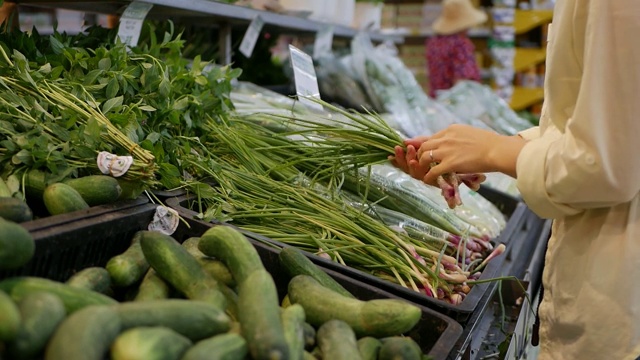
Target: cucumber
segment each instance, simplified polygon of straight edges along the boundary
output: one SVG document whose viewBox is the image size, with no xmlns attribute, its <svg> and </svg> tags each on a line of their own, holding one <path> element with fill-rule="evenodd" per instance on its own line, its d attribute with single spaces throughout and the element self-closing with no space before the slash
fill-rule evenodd
<svg viewBox="0 0 640 360">
<path fill-rule="evenodd" d="M 0 197 L 0 217 L 5 219 L 11 221 L 19 223 L 29 221 L 33 219 L 33 214 L 29 206 L 22 200 L 17 198 L 9 197 Z"/>
<path fill-rule="evenodd" d="M 111 360 L 179 360 L 182 356 L 192 344 L 190 340 L 183 336 L 168 328 L 162 327 L 138 327 L 125 331 L 117 337 L 111 347 Z"/>
<path fill-rule="evenodd" d="M 81 210 L 89 208 L 89 206 L 78 192 L 70 186 L 63 183 L 55 183 L 46 187 L 43 194 L 43 198 L 45 206 L 51 215 L 57 215 Z"/>
<path fill-rule="evenodd" d="M 181 360 L 243 360 L 246 358 L 248 351 L 246 340 L 238 334 L 229 333 L 227 334 L 218 335 L 198 342 L 185 353 Z"/>
<path fill-rule="evenodd" d="M 138 291 L 133 300 L 138 302 L 142 301 L 157 300 L 165 299 L 169 298 L 170 287 L 157 273 L 154 269 L 150 268 L 147 272 L 139 286 Z"/>
<path fill-rule="evenodd" d="M 107 270 L 102 267 L 89 267 L 78 272 L 69 278 L 65 283 L 70 286 L 80 288 L 82 288 L 95 291 L 99 293 L 106 294 L 110 293 L 111 289 L 111 278 Z"/>
<path fill-rule="evenodd" d="M 292 303 L 298 303 L 302 305 L 305 311 L 308 322 L 315 326 L 319 326 L 332 319 L 339 319 L 350 325 L 359 337 L 367 336 L 380 337 L 399 335 L 412 329 L 420 319 L 422 313 L 419 308 L 407 302 L 393 299 L 384 299 L 365 301 L 349 298 L 323 286 L 310 276 L 304 275 L 298 275 L 291 280 L 288 287 L 288 293 Z"/>
<path fill-rule="evenodd" d="M 266 359 L 271 360 L 283 360 L 289 358 L 288 348 L 284 333 L 280 312 L 276 287 L 272 277 L 266 270 L 255 270 L 246 279 L 239 284 L 239 297 L 238 301 L 239 319 L 243 336 L 247 341 L 250 353 L 253 359 L 258 360 Z"/>
<path fill-rule="evenodd" d="M 49 185 L 51 174 L 35 169 L 27 171 L 23 179 L 25 188 L 25 193 L 29 196 L 34 198 L 41 199 L 43 195 L 45 188 Z"/>
<path fill-rule="evenodd" d="M 139 281 L 146 274 L 150 267 L 149 263 L 146 259 L 141 247 L 140 242 L 143 232 L 139 231 L 134 235 L 130 245 L 125 251 L 124 253 L 114 256 L 107 262 L 106 269 L 111 277 L 114 286 L 121 287 L 126 287 L 134 284 Z"/>
<path fill-rule="evenodd" d="M 281 315 L 285 337 L 289 350 L 289 359 L 294 360 L 302 360 L 305 347 L 305 334 L 304 330 L 305 318 L 305 312 L 301 305 L 295 304 L 297 305 L 292 305 L 284 310 Z"/>
<path fill-rule="evenodd" d="M 46 347 L 45 356 L 45 360 L 103 360 L 108 351 L 109 347 L 118 335 L 121 329 L 120 320 L 116 312 L 112 307 L 106 306 L 88 306 L 72 314 L 68 317 L 58 326 Z"/>
<path fill-rule="evenodd" d="M 279 259 L 284 268 L 291 278 L 292 278 L 298 275 L 307 275 L 312 277 L 322 285 L 348 297 L 354 298 L 354 296 L 337 282 L 330 276 L 307 258 L 301 251 L 293 247 L 286 247 L 281 250 L 279 254 Z"/>
<path fill-rule="evenodd" d="M 55 295 L 50 293 L 41 292 L 31 294 L 23 298 L 18 305 L 22 321 L 21 325 L 16 336 L 13 341 L 7 343 L 7 352 L 12 359 L 31 359 L 41 354 L 45 348 L 48 341 L 58 326 L 66 318 L 66 312 L 61 299 Z"/>
<path fill-rule="evenodd" d="M 229 226 L 224 225 L 220 225 L 209 229 L 202 235 L 198 245 L 199 250 L 206 255 L 216 258 L 222 261 L 228 268 L 236 282 L 240 284 L 253 272 L 257 270 L 265 270 L 262 262 L 255 248 L 247 238 L 237 230 Z"/>
<path fill-rule="evenodd" d="M 19 309 L 15 302 L 11 298 L 9 295 L 2 291 L 0 291 L 0 341 L 9 341 L 14 340 L 17 335 L 22 321 Z"/>
<path fill-rule="evenodd" d="M 73 179 L 66 180 L 63 182 L 77 191 L 89 206 L 93 206 L 107 204 L 117 201 L 122 193 L 122 189 L 119 184 L 117 179 L 104 175 L 91 175 Z"/>
<path fill-rule="evenodd" d="M 212 303 L 222 309 L 226 309 L 227 301 L 216 280 L 207 274 L 193 256 L 175 240 L 170 236 L 157 232 L 147 231 L 143 231 L 140 242 L 144 255 L 149 263 L 160 276 L 188 298 L 195 300 L 200 300 Z"/>
<path fill-rule="evenodd" d="M 19 268 L 29 262 L 35 253 L 35 241 L 29 232 L 23 227 L 13 222 L 0 218 L 0 270 L 7 270 Z"/>
<path fill-rule="evenodd" d="M 220 283 L 232 288 L 237 285 L 231 273 L 224 263 L 219 260 L 213 258 L 205 255 L 198 249 L 198 245 L 200 238 L 196 237 L 192 237 L 184 241 L 182 244 L 190 254 L 194 256 L 202 266 L 204 270 Z"/>
<path fill-rule="evenodd" d="M 422 352 L 418 344 L 414 340 L 409 337 L 401 337 L 393 337 L 382 339 L 382 345 L 379 351 L 378 359 L 383 360 L 421 360 L 422 356 Z"/>
<path fill-rule="evenodd" d="M 219 284 L 220 290 L 224 294 L 226 301 L 227 306 L 226 313 L 235 321 L 238 317 L 238 294 L 230 288 L 223 284 Z"/>
<path fill-rule="evenodd" d="M 357 344 L 360 353 L 363 360 L 376 360 L 378 357 L 379 351 L 382 344 L 380 340 L 372 337 L 365 337 L 358 339 Z"/>
<path fill-rule="evenodd" d="M 169 328 L 190 339 L 196 341 L 228 331 L 231 325 L 231 319 L 216 306 L 205 302 L 177 299 L 167 299 L 142 302 L 134 302 L 122 303 L 115 306 L 117 313 L 121 320 L 122 328 L 127 329 L 137 327 L 149 327 L 161 326 Z"/>
<path fill-rule="evenodd" d="M 318 330 L 317 336 L 319 345 L 323 359 L 340 360 L 358 360 L 362 359 L 358 349 L 355 333 L 349 325 L 343 321 L 334 319 L 328 321 L 321 326 Z"/>
<path fill-rule="evenodd" d="M 307 322 L 305 322 L 303 326 L 304 333 L 305 349 L 309 350 L 314 348 L 316 344 L 316 331 L 314 327 Z M 306 312 L 305 314 L 305 320 L 306 318 Z"/>
<path fill-rule="evenodd" d="M 57 295 L 63 302 L 67 313 L 70 314 L 85 307 L 92 305 L 108 305 L 117 304 L 116 300 L 99 293 L 86 289 L 78 288 L 65 284 L 42 278 L 34 277 L 13 277 L 0 282 L 0 290 L 7 292 L 15 301 L 19 302 L 28 295 L 37 292 L 48 292 Z"/>
</svg>

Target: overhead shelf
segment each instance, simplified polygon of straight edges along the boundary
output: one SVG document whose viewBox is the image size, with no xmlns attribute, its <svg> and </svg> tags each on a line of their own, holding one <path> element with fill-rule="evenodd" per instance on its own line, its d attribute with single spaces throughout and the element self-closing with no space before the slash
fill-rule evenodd
<svg viewBox="0 0 640 360">
<path fill-rule="evenodd" d="M 491 30 L 486 28 L 474 28 L 470 29 L 467 35 L 471 38 L 487 38 L 491 36 Z M 421 30 L 417 30 L 409 32 L 404 38 L 425 38 L 434 36 L 435 32 L 431 29 L 423 29 Z"/>
<path fill-rule="evenodd" d="M 553 17 L 553 10 L 516 10 L 515 15 L 514 23 L 515 33 L 519 35 L 519 34 L 523 34 L 537 27 L 551 22 Z"/>
<path fill-rule="evenodd" d="M 514 92 L 511 99 L 510 105 L 513 110 L 518 111 L 523 110 L 531 106 L 539 103 L 543 101 L 544 97 L 544 92 L 543 88 L 531 88 L 515 87 Z"/>
<path fill-rule="evenodd" d="M 520 72 L 542 63 L 546 60 L 546 49 L 534 48 L 517 48 L 516 51 L 514 61 L 514 69 L 516 72 Z"/>
<path fill-rule="evenodd" d="M 275 31 L 313 34 L 325 27 L 327 23 L 312 20 L 301 17 L 253 9 L 246 7 L 207 0 L 145 0 L 144 2 L 155 5 L 149 14 L 149 18 L 185 18 L 201 24 L 214 25 L 218 22 L 246 26 L 259 14 L 265 25 L 265 29 Z M 25 5 L 51 7 L 95 13 L 112 14 L 120 14 L 132 0 L 97 1 L 65 0 L 16 0 L 12 2 Z M 383 34 L 376 32 L 367 32 L 373 42 L 388 41 L 399 43 L 403 41 L 403 36 L 392 34 Z M 333 24 L 334 37 L 351 38 L 357 34 L 358 30 L 349 27 Z"/>
</svg>

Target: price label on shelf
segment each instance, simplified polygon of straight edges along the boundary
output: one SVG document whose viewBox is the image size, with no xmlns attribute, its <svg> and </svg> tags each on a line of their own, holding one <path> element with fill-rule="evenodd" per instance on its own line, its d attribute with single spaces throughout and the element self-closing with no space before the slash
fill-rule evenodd
<svg viewBox="0 0 640 360">
<path fill-rule="evenodd" d="M 136 46 L 138 42 L 144 20 L 153 6 L 154 5 L 142 2 L 134 1 L 126 8 L 121 17 L 118 32 L 118 36 L 123 43 L 131 47 Z"/>
<path fill-rule="evenodd" d="M 250 58 L 254 50 L 257 41 L 264 25 L 264 22 L 258 14 L 253 20 L 247 29 L 245 33 L 239 48 L 240 52 L 248 58 Z"/>
<path fill-rule="evenodd" d="M 296 89 L 296 93 L 300 101 L 311 107 L 319 110 L 323 109 L 321 105 L 313 101 L 312 98 L 320 99 L 319 87 L 312 58 L 309 55 L 292 45 L 289 45 L 290 55 L 294 76 L 294 80 Z"/>
<path fill-rule="evenodd" d="M 313 58 L 316 59 L 322 55 L 331 53 L 333 40 L 334 30 L 332 25 L 327 25 L 320 29 L 317 33 L 315 39 L 313 53 Z"/>
</svg>

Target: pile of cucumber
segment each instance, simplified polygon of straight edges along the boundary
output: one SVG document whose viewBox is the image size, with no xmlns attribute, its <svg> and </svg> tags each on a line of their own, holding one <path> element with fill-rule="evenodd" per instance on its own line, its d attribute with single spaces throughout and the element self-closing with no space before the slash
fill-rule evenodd
<svg viewBox="0 0 640 360">
<path fill-rule="evenodd" d="M 25 196 L 17 195 L 19 189 L 11 189 L 4 180 L 0 177 L 0 217 L 9 220 L 20 223 L 32 220 L 34 216 L 31 208 L 24 199 L 25 198 L 43 203 L 49 215 L 56 215 L 86 209 L 92 206 L 102 205 L 112 203 L 120 199 L 123 192 L 119 182 L 114 177 L 103 175 L 93 175 L 68 179 L 58 182 L 48 181 L 45 173 L 38 170 L 29 170 L 24 177 L 24 187 Z"/>
<path fill-rule="evenodd" d="M 14 277 L 0 281 L 0 358 L 17 359 L 43 358 L 47 360 L 104 359 L 125 360 L 269 359 L 332 359 L 425 359 L 419 345 L 408 336 L 402 336 L 417 324 L 422 315 L 420 308 L 402 300 L 386 299 L 363 301 L 356 298 L 294 248 L 282 249 L 279 259 L 289 278 L 287 294 L 278 294 L 273 276 L 265 268 L 256 249 L 240 232 L 229 226 L 214 226 L 198 238 L 190 238 L 181 243 L 170 236 L 150 231 L 138 231 L 126 251 L 110 259 L 105 267 L 91 267 L 77 272 L 64 283 L 36 277 Z"/>
</svg>

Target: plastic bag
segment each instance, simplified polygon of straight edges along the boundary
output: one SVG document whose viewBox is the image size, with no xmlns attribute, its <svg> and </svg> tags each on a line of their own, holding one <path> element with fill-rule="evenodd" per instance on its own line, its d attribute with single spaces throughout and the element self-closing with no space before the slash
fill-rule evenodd
<svg viewBox="0 0 640 360">
<path fill-rule="evenodd" d="M 495 131 L 502 134 L 513 135 L 532 126 L 533 125 L 516 114 L 502 98 L 501 98 L 489 87 L 473 81 L 460 81 L 455 86 L 448 90 L 440 91 L 437 96 L 438 100 L 454 113 L 461 118 L 474 119 L 478 119 Z"/>
<path fill-rule="evenodd" d="M 363 108 L 372 111 L 376 110 L 369 102 L 369 100 L 358 82 L 352 76 L 348 68 L 337 58 L 332 55 L 326 55 L 317 59 L 316 72 L 318 79 L 321 93 L 334 100 L 341 103 L 350 108 L 359 109 Z"/>
<path fill-rule="evenodd" d="M 433 225 L 454 234 L 462 236 L 467 235 L 482 238 L 491 238 L 498 235 L 505 225 L 504 217 L 494 205 L 480 202 L 467 191 L 461 192 L 463 204 L 454 210 L 449 209 L 438 188 L 427 186 L 422 182 L 411 177 L 399 169 L 387 163 L 359 169 L 357 179 L 348 179 L 344 185 L 351 191 L 361 194 L 368 193 L 370 201 L 380 201 L 380 205 L 392 210 L 401 212 L 422 221 Z"/>
</svg>

